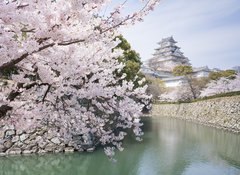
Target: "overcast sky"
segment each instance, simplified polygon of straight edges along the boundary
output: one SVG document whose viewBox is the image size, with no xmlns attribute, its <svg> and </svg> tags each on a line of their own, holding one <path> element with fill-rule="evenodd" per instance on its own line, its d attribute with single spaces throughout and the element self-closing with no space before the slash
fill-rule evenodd
<svg viewBox="0 0 240 175">
<path fill-rule="evenodd" d="M 154 52 L 154 49 L 159 46 L 157 44 L 162 38 L 172 36 L 178 42 L 177 44 L 181 49 L 185 56 L 189 58 L 194 67 L 198 67 L 207 65 L 211 68 L 219 68 L 226 69 L 240 64 L 240 0 L 162 0 L 159 6 L 149 15 L 145 18 L 144 22 L 136 24 L 136 25 L 129 28 L 123 29 L 123 33 L 134 49 L 140 53 L 143 61 L 149 59 Z"/>
</svg>

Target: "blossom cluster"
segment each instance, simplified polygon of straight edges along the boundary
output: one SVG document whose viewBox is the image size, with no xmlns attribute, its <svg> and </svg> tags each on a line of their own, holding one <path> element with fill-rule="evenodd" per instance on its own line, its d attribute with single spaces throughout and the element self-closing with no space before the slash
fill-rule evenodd
<svg viewBox="0 0 240 175">
<path fill-rule="evenodd" d="M 122 15 L 122 9 L 126 2 L 121 4 L 105 17 L 100 15 L 102 10 L 111 1 L 107 0 L 54 0 L 47 0 L 43 1 L 37 0 L 9 0 L 0 2 L 0 51 L 1 55 L 0 66 L 0 71 L 13 66 L 17 66 L 18 72 L 10 77 L 15 84 L 0 92 L 0 105 L 7 105 L 12 108 L 7 113 L 5 118 L 0 120 L 0 125 L 10 123 L 14 124 L 17 129 L 25 130 L 43 125 L 47 125 L 58 129 L 61 137 L 65 140 L 66 144 L 74 145 L 77 150 L 82 148 L 72 137 L 80 135 L 84 143 L 93 142 L 93 144 L 110 145 L 122 150 L 121 143 L 125 135 L 124 129 L 132 128 L 137 137 L 142 135 L 140 117 L 142 108 L 148 103 L 150 97 L 145 93 L 147 86 L 135 88 L 133 82 L 124 80 L 124 76 L 118 77 L 115 72 L 120 72 L 125 65 L 119 64 L 117 59 L 123 52 L 115 48 L 119 42 L 114 40 L 119 33 L 118 27 L 141 21 L 144 15 L 148 14 L 160 0 L 153 0 L 143 1 L 143 8 L 131 14 Z"/>
<path fill-rule="evenodd" d="M 213 95 L 224 93 L 238 91 L 240 91 L 240 74 L 238 73 L 235 77 L 234 79 L 225 78 L 221 78 L 218 80 L 214 80 L 207 84 L 206 88 L 201 91 L 200 97 L 212 96 Z"/>
</svg>

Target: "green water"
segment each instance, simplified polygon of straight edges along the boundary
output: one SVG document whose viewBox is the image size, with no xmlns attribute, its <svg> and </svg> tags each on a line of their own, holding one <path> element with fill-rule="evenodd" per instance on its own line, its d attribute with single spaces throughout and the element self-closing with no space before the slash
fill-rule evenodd
<svg viewBox="0 0 240 175">
<path fill-rule="evenodd" d="M 20 156 L 0 157 L 0 175 L 240 175 L 240 135 L 235 134 L 175 119 L 162 118 L 160 119 L 145 119 L 144 131 L 145 131 L 144 139 L 140 144 L 134 141 L 129 137 L 125 142 L 125 150 L 116 156 L 117 162 L 115 163 L 110 162 L 101 150 L 91 153 L 56 154 L 54 155 L 50 154 L 41 156 L 36 155 L 24 156 Z"/>
</svg>

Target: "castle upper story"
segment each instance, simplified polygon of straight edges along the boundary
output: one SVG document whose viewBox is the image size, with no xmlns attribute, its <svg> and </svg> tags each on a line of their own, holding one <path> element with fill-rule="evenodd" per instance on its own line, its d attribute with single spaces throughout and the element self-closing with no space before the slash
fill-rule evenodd
<svg viewBox="0 0 240 175">
<path fill-rule="evenodd" d="M 191 65 L 188 58 L 184 56 L 183 52 L 180 51 L 180 46 L 179 48 L 176 44 L 177 42 L 172 38 L 174 37 L 169 37 L 163 39 L 158 43 L 159 47 L 155 49 L 155 53 L 154 53 L 152 58 L 148 60 L 147 64 L 148 64 L 149 67 L 155 71 L 161 71 L 172 72 L 173 68 L 179 65 Z"/>
</svg>

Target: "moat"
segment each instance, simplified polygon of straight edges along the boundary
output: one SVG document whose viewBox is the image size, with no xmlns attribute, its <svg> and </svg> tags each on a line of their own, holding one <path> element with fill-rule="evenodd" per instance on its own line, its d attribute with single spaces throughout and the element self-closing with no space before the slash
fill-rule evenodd
<svg viewBox="0 0 240 175">
<path fill-rule="evenodd" d="M 0 175 L 51 175 L 74 175 L 78 174 L 85 175 L 171 175 L 240 175 L 240 135 L 180 120 L 167 118 L 148 118 L 144 120 L 144 130 L 145 134 L 141 143 L 136 142 L 131 135 L 124 141 L 125 151 L 116 154 L 117 163 L 110 162 L 101 149 L 91 153 L 48 154 L 44 155 L 12 156 L 4 157 L 0 157 Z"/>
</svg>

